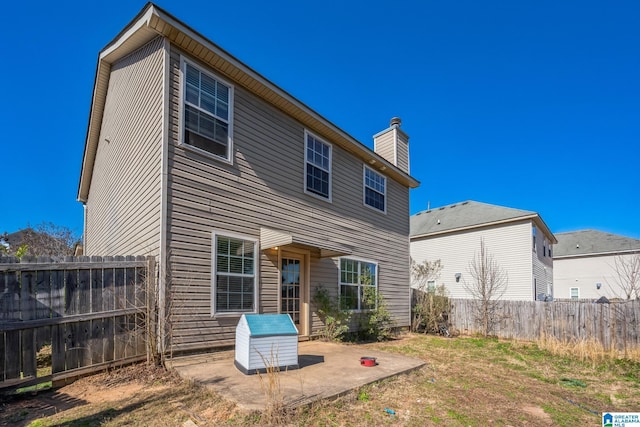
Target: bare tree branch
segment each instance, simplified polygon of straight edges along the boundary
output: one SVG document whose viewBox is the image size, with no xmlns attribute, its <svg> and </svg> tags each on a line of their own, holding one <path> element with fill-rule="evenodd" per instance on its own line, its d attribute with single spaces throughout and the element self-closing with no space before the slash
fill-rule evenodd
<svg viewBox="0 0 640 427">
<path fill-rule="evenodd" d="M 498 300 L 503 296 L 506 291 L 508 283 L 508 277 L 506 272 L 498 263 L 493 256 L 487 251 L 484 239 L 480 239 L 480 249 L 469 264 L 468 270 L 472 278 L 472 283 L 464 282 L 464 287 L 471 295 L 476 302 L 476 321 L 481 325 L 484 336 L 488 336 L 493 331 L 494 327 L 498 320 L 497 316 Z"/>
<path fill-rule="evenodd" d="M 74 254 L 75 244 L 79 242 L 79 238 L 67 227 L 56 225 L 50 222 L 43 222 L 33 228 L 29 227 L 16 233 L 10 235 L 5 233 L 3 240 L 10 245 L 7 251 L 11 254 L 15 254 L 19 248 L 26 248 L 25 255 L 38 256 L 69 256 Z"/>
<path fill-rule="evenodd" d="M 640 253 L 634 254 L 622 254 L 614 256 L 614 264 L 610 267 L 614 270 L 613 284 L 609 283 L 609 286 L 614 294 L 618 296 L 618 291 L 622 291 L 624 298 L 628 300 L 635 299 L 640 299 Z"/>
<path fill-rule="evenodd" d="M 411 263 L 411 272 L 412 282 L 415 288 L 424 292 L 427 292 L 428 282 L 437 279 L 443 267 L 441 260 L 430 261 L 426 260 L 420 263 L 415 262 L 412 258 Z"/>
<path fill-rule="evenodd" d="M 411 269 L 412 283 L 414 288 L 412 291 L 412 330 L 416 332 L 421 330 L 425 333 L 430 332 L 438 333 L 440 324 L 447 323 L 448 315 L 450 308 L 449 298 L 446 295 L 446 290 L 443 285 L 432 290 L 428 286 L 430 281 L 434 281 L 438 278 L 443 267 L 441 260 L 430 261 L 426 260 L 420 263 L 416 263 L 412 258 L 411 263 Z"/>
</svg>

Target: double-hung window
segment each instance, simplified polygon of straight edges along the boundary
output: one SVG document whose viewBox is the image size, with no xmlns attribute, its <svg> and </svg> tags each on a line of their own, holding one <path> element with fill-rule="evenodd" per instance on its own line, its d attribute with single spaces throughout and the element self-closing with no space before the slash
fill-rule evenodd
<svg viewBox="0 0 640 427">
<path fill-rule="evenodd" d="M 386 213 L 386 178 L 382 175 L 365 166 L 364 169 L 364 203 L 365 205 Z"/>
<path fill-rule="evenodd" d="M 331 155 L 332 147 L 328 144 L 308 132 L 305 132 L 305 192 L 331 201 Z"/>
<path fill-rule="evenodd" d="M 427 292 L 428 292 L 432 293 L 436 291 L 436 282 L 431 280 L 427 282 Z"/>
<path fill-rule="evenodd" d="M 234 236 L 230 236 L 213 233 L 213 269 L 212 314 L 255 312 L 256 300 L 256 268 L 257 240 Z"/>
<path fill-rule="evenodd" d="M 232 103 L 233 87 L 189 62 L 183 60 L 183 78 L 182 82 L 183 102 L 183 129 L 182 142 L 187 146 L 192 147 L 230 162 L 232 149 Z"/>
<path fill-rule="evenodd" d="M 340 258 L 340 302 L 342 308 L 352 310 L 361 310 L 373 308 L 375 303 L 371 304 L 371 298 L 377 291 L 377 263 L 347 258 Z"/>
<path fill-rule="evenodd" d="M 570 299 L 574 300 L 578 300 L 579 298 L 579 288 L 577 287 L 574 287 L 570 288 Z"/>
</svg>

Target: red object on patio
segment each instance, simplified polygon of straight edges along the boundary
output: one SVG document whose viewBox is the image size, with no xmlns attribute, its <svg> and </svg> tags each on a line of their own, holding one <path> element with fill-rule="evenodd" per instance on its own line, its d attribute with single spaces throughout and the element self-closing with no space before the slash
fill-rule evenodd
<svg viewBox="0 0 640 427">
<path fill-rule="evenodd" d="M 361 356 L 360 361 L 361 366 L 370 367 L 376 366 L 378 364 L 375 357 L 362 357 Z"/>
</svg>

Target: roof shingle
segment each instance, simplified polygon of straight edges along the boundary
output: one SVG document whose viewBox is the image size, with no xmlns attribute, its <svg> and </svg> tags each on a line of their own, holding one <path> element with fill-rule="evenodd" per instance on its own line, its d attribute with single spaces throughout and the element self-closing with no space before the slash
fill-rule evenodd
<svg viewBox="0 0 640 427">
<path fill-rule="evenodd" d="M 572 256 L 602 253 L 610 253 L 630 251 L 640 251 L 640 240 L 619 235 L 604 232 L 596 230 L 579 230 L 579 231 L 560 233 L 555 235 L 559 243 L 555 245 L 554 258 L 568 256 Z"/>
<path fill-rule="evenodd" d="M 515 219 L 529 217 L 534 217 L 538 215 L 536 212 L 505 207 L 473 201 L 465 201 L 458 203 L 449 205 L 420 212 L 411 216 L 410 221 L 410 235 L 411 237 L 469 227 Z"/>
</svg>

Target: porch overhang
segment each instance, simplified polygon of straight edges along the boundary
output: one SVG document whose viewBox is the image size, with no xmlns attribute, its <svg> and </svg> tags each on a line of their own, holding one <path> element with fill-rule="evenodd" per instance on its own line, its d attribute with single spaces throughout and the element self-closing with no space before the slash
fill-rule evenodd
<svg viewBox="0 0 640 427">
<path fill-rule="evenodd" d="M 318 251 L 321 258 L 334 257 L 352 254 L 352 250 L 348 247 L 335 242 L 328 242 L 330 241 L 303 238 L 287 231 L 261 227 L 260 232 L 260 248 L 263 250 L 279 247 L 286 247 L 288 246 L 302 248 L 306 248 Z"/>
</svg>

